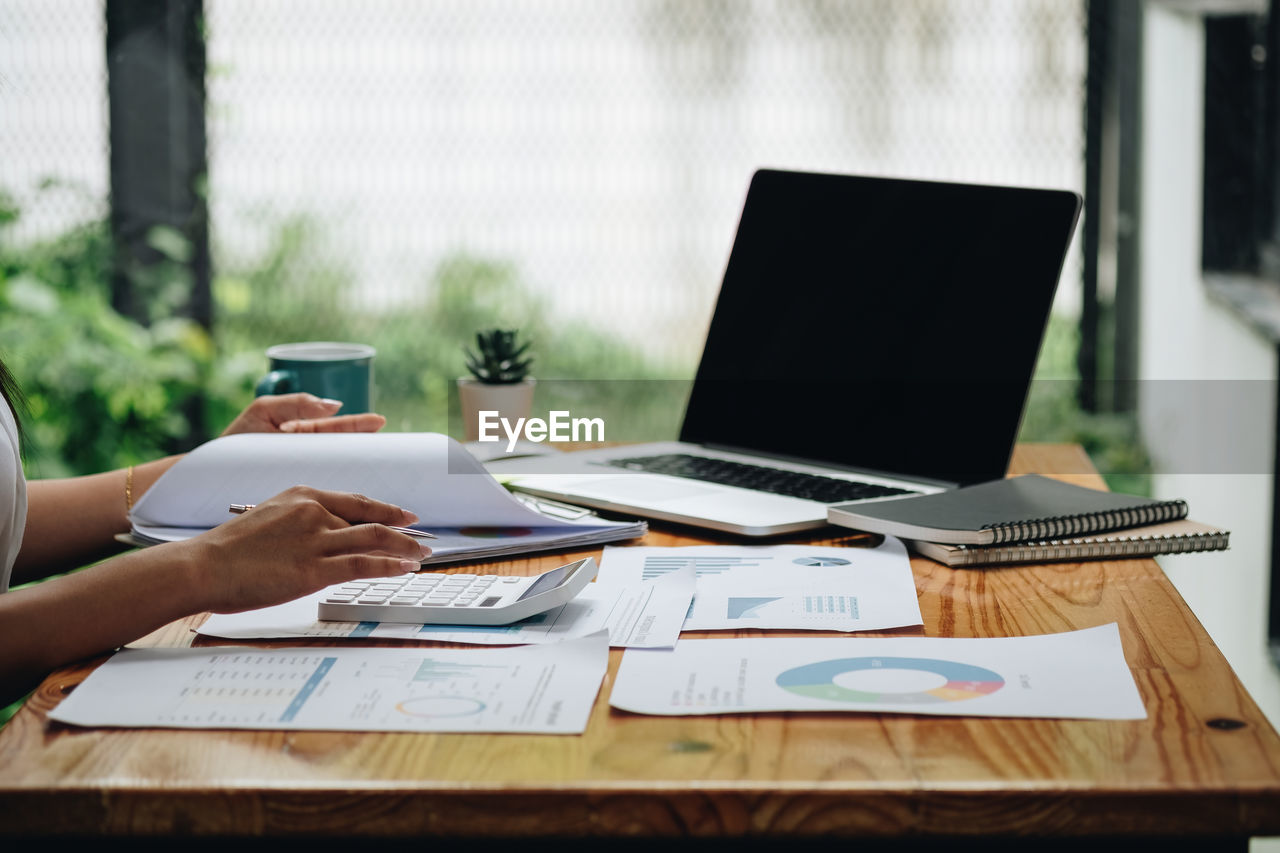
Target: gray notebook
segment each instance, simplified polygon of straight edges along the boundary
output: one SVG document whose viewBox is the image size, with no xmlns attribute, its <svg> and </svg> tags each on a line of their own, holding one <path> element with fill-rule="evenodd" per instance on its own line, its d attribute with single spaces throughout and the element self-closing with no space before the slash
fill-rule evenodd
<svg viewBox="0 0 1280 853">
<path fill-rule="evenodd" d="M 1092 489 L 1032 474 L 982 483 L 940 493 L 887 501 L 837 505 L 827 509 L 830 523 L 865 531 L 943 544 L 982 545 L 1061 538 L 1148 525 L 1186 518 L 1188 508 L 1185 501 L 1156 499 Z"/>
</svg>

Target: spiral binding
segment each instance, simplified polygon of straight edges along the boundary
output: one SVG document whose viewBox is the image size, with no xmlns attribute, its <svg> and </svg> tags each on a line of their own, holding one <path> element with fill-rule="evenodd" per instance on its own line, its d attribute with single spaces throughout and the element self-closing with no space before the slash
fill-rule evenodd
<svg viewBox="0 0 1280 853">
<path fill-rule="evenodd" d="M 957 566 L 1041 562 L 1061 562 L 1105 558 L 1123 558 L 1199 552 L 1225 549 L 1228 545 L 1228 534 L 1224 532 L 1204 532 L 1175 536 L 1141 536 L 1130 539 L 1068 540 L 1033 542 L 999 546 L 961 547 L 961 557 L 953 564 Z"/>
<path fill-rule="evenodd" d="M 1183 500 L 1172 500 L 1128 509 L 1040 518 L 1023 521 L 983 525 L 982 530 L 990 530 L 994 534 L 993 544 L 999 544 L 1031 540 L 1060 539 L 1078 535 L 1147 525 L 1182 519 L 1188 514 L 1188 503 Z"/>
</svg>

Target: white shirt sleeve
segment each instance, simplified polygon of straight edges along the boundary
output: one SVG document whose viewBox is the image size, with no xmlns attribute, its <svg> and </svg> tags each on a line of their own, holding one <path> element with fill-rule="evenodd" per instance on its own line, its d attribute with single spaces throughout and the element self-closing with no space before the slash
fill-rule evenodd
<svg viewBox="0 0 1280 853">
<path fill-rule="evenodd" d="M 21 547 L 27 516 L 27 493 L 21 458 L 16 420 L 11 408 L 0 399 L 0 593 L 7 591 L 14 563 Z"/>
</svg>

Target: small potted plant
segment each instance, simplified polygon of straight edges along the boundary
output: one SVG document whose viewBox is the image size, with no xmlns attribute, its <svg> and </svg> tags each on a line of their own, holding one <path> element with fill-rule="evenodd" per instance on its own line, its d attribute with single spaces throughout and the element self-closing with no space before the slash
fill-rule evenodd
<svg viewBox="0 0 1280 853">
<path fill-rule="evenodd" d="M 494 411 L 513 424 L 517 418 L 527 418 L 531 411 L 535 379 L 528 374 L 533 360 L 529 352 L 530 343 L 521 339 L 518 330 L 495 329 L 477 331 L 475 351 L 464 347 L 465 364 L 472 377 L 458 379 L 459 397 L 466 441 L 476 441 L 479 436 L 479 411 Z"/>
</svg>

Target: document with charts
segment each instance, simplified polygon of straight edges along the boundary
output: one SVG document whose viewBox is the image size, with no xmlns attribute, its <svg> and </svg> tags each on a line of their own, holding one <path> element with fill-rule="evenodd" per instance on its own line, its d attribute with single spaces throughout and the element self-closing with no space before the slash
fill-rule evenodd
<svg viewBox="0 0 1280 853">
<path fill-rule="evenodd" d="M 1058 634 L 1000 638 L 876 637 L 820 638 L 766 638 L 682 640 L 673 650 L 627 650 L 611 690 L 610 705 L 621 710 L 653 715 L 695 715 L 787 711 L 899 713 L 966 716 L 1107 719 L 1144 719 L 1147 714 L 1123 654 L 1117 624 Z"/>
<path fill-rule="evenodd" d="M 79 726 L 227 729 L 578 734 L 584 731 L 609 662 L 607 638 L 603 633 L 558 644 L 497 649 L 302 648 L 262 649 L 247 647 L 155 648 L 122 650 L 98 668 L 49 714 L 52 719 Z"/>
<path fill-rule="evenodd" d="M 488 645 L 555 643 L 607 630 L 611 647 L 668 648 L 675 645 L 694 594 L 695 578 L 692 567 L 636 584 L 608 584 L 593 582 L 567 604 L 508 625 L 480 626 L 370 622 L 321 621 L 316 618 L 319 601 L 327 594 L 325 590 L 284 604 L 239 613 L 213 614 L 195 630 L 202 635 L 226 639 L 335 638 L 383 638 Z"/>
<path fill-rule="evenodd" d="M 695 599 L 682 628 L 686 630 L 795 629 L 846 631 L 878 630 L 923 624 L 907 550 L 900 541 L 888 536 L 876 547 L 844 547 L 793 545 L 759 546 L 605 547 L 596 583 L 636 584 L 673 572 L 693 567 L 696 575 Z"/>
</svg>

